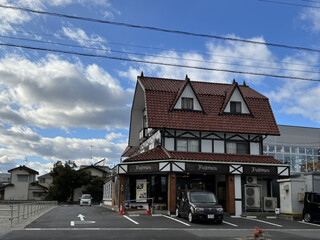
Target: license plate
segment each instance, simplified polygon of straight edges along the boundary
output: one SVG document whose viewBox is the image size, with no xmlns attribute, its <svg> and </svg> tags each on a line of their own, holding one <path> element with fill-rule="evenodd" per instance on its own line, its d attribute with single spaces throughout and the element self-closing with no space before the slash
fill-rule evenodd
<svg viewBox="0 0 320 240">
<path fill-rule="evenodd" d="M 215 217 L 213 216 L 215 215 L 211 214 L 207 216 L 209 220 L 210 219 L 213 219 Z"/>
</svg>

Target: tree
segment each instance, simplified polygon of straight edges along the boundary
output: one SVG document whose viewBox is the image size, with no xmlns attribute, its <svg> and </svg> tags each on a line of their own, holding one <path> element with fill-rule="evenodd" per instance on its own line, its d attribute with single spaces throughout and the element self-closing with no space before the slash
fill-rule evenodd
<svg viewBox="0 0 320 240">
<path fill-rule="evenodd" d="M 69 160 L 64 163 L 64 164 L 60 161 L 54 164 L 54 166 L 50 174 L 53 178 L 53 182 L 51 187 L 49 189 L 48 198 L 54 200 L 62 201 L 73 200 L 73 193 L 75 188 L 80 187 L 90 182 L 91 177 L 89 172 L 83 171 L 77 171 L 75 168 L 77 167 L 75 163 Z"/>
<path fill-rule="evenodd" d="M 103 197 L 103 193 L 104 177 L 93 176 L 89 184 L 87 185 L 85 189 L 85 193 L 91 194 L 93 201 L 98 202 L 100 202 L 101 201 Z"/>
</svg>

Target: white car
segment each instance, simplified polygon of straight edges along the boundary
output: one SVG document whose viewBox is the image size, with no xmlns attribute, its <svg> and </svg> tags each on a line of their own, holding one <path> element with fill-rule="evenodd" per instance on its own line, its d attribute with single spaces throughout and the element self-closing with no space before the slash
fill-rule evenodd
<svg viewBox="0 0 320 240">
<path fill-rule="evenodd" d="M 90 194 L 82 194 L 82 196 L 80 198 L 80 206 L 82 206 L 86 205 L 91 206 L 92 202 L 92 198 Z"/>
</svg>

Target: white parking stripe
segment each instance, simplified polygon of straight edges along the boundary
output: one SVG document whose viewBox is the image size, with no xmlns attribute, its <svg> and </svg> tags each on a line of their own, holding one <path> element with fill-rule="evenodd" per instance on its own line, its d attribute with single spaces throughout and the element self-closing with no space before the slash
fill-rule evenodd
<svg viewBox="0 0 320 240">
<path fill-rule="evenodd" d="M 253 220 L 251 221 L 256 221 L 271 225 L 279 227 L 283 227 L 284 226 L 276 224 L 269 222 L 267 222 L 262 220 L 249 218 L 245 218 L 243 219 Z"/>
<path fill-rule="evenodd" d="M 223 221 L 223 223 L 236 227 L 238 227 L 238 225 L 230 223 L 230 222 Z"/>
<path fill-rule="evenodd" d="M 170 217 L 165 215 L 162 216 L 178 222 L 187 226 L 191 226 L 191 225 L 179 220 L 175 218 Z"/>
<path fill-rule="evenodd" d="M 298 221 L 301 223 L 314 226 L 320 227 L 320 225 L 318 224 L 309 223 L 302 221 Z"/>
<path fill-rule="evenodd" d="M 136 224 L 140 224 L 137 222 L 125 215 L 122 216 L 124 217 L 130 221 Z"/>
</svg>

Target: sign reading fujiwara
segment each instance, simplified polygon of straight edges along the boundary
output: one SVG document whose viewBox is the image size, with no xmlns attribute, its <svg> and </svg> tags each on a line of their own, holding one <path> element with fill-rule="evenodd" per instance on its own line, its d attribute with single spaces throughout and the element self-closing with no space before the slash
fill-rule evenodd
<svg viewBox="0 0 320 240">
<path fill-rule="evenodd" d="M 277 175 L 277 167 L 259 166 L 243 166 L 243 173 L 246 174 L 263 175 Z"/>
<path fill-rule="evenodd" d="M 186 163 L 186 171 L 189 172 L 196 172 L 196 173 L 200 172 L 211 173 L 227 173 L 228 171 L 228 166 L 224 165 L 210 164 Z"/>
<path fill-rule="evenodd" d="M 131 173 L 145 173 L 158 172 L 159 170 L 159 168 L 158 163 L 152 163 L 148 164 L 143 164 L 131 165 L 127 166 L 129 167 L 128 172 Z"/>
</svg>

